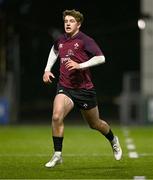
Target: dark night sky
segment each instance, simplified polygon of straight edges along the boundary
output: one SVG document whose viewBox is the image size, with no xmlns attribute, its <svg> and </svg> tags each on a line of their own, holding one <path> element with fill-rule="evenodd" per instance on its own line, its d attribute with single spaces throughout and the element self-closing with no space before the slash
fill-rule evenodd
<svg viewBox="0 0 153 180">
<path fill-rule="evenodd" d="M 84 32 L 94 38 L 101 48 L 105 55 L 106 59 L 106 64 L 92 68 L 94 82 L 96 85 L 98 96 L 104 97 L 117 96 L 122 92 L 122 82 L 123 74 L 130 71 L 139 71 L 140 62 L 139 53 L 139 30 L 137 26 L 137 20 L 140 15 L 140 0 L 131 0 L 125 1 L 121 0 L 111 1 L 113 0 L 75 1 L 65 1 L 63 0 L 59 1 L 43 0 L 45 1 L 35 0 L 6 0 L 2 8 L 7 12 L 8 23 L 13 25 L 15 27 L 15 31 L 20 35 L 20 59 L 21 68 L 20 66 L 21 92 L 21 102 L 29 102 L 34 100 L 51 98 L 55 91 L 55 86 L 57 79 L 55 81 L 52 86 L 45 86 L 42 81 L 42 77 L 44 69 L 53 40 L 51 34 L 51 30 L 55 28 L 63 31 L 62 11 L 66 9 L 73 9 L 80 10 L 84 15 L 85 19 L 81 29 Z M 58 62 L 54 68 L 55 75 L 58 75 Z"/>
</svg>

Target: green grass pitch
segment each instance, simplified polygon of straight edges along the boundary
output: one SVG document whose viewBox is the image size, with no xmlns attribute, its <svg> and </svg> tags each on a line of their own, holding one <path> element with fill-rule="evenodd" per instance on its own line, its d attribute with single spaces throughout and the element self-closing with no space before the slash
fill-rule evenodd
<svg viewBox="0 0 153 180">
<path fill-rule="evenodd" d="M 63 164 L 57 166 L 51 169 L 44 168 L 44 164 L 51 158 L 52 152 L 52 143 L 50 126 L 44 125 L 23 125 L 13 126 L 9 125 L 7 126 L 0 126 L 0 179 L 133 179 L 136 175 L 138 178 L 153 179 L 153 126 L 130 126 L 126 127 L 126 131 L 128 131 L 128 136 L 134 140 L 135 150 L 139 156 L 138 158 L 130 158 L 126 143 L 127 136 L 124 134 L 125 127 L 117 125 L 112 126 L 113 131 L 118 135 L 123 151 L 123 157 L 121 161 L 116 161 L 113 156 L 111 147 L 108 141 L 96 131 L 92 130 L 87 125 L 65 125 L 65 134 L 63 146 Z"/>
</svg>

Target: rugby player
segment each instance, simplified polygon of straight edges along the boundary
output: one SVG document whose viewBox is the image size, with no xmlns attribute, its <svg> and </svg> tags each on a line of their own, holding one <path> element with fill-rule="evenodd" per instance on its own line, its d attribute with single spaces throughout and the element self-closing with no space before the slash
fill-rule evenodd
<svg viewBox="0 0 153 180">
<path fill-rule="evenodd" d="M 52 83 L 53 79 L 55 78 L 52 72 L 52 68 L 54 64 L 59 57 L 60 61 L 60 70 L 59 80 L 57 86 L 57 93 L 54 100 L 53 104 L 52 121 L 52 136 L 54 147 L 54 153 L 50 161 L 45 164 L 46 167 L 51 168 L 58 164 L 62 163 L 62 147 L 64 135 L 64 119 L 73 108 L 75 104 L 80 110 L 83 117 L 87 122 L 91 128 L 98 131 L 108 139 L 112 148 L 114 156 L 116 160 L 120 160 L 122 156 L 122 150 L 117 136 L 113 134 L 113 133 L 108 123 L 99 117 L 99 112 L 97 103 L 96 94 L 95 88 L 91 78 L 90 69 L 88 68 L 102 64 L 105 62 L 105 57 L 102 51 L 93 38 L 90 37 L 81 31 L 80 30 L 81 25 L 84 19 L 83 14 L 73 9 L 71 10 L 65 10 L 63 13 L 64 29 L 65 31 L 53 44 L 49 54 L 43 77 L 43 81 L 46 83 Z"/>
</svg>

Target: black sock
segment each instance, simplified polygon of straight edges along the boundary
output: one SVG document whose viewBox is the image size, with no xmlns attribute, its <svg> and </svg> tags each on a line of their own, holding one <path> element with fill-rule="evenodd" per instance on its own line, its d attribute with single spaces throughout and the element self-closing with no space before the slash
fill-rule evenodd
<svg viewBox="0 0 153 180">
<path fill-rule="evenodd" d="M 62 147 L 63 137 L 57 137 L 53 136 L 54 150 L 57 151 L 62 151 Z"/>
<path fill-rule="evenodd" d="M 111 142 L 114 138 L 113 131 L 112 133 L 111 128 L 108 133 L 109 134 L 103 135 Z"/>
</svg>

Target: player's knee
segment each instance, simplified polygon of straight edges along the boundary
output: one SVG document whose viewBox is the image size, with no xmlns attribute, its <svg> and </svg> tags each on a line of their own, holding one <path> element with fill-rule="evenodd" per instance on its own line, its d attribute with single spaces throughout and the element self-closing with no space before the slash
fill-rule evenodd
<svg viewBox="0 0 153 180">
<path fill-rule="evenodd" d="M 97 129 L 97 124 L 95 123 L 91 123 L 93 124 L 89 124 L 89 127 L 92 129 Z"/>
<path fill-rule="evenodd" d="M 104 122 L 103 124 L 101 120 L 96 120 L 91 123 L 89 123 L 90 128 L 93 129 L 98 130 L 102 128 L 103 128 L 104 124 Z"/>
<path fill-rule="evenodd" d="M 54 113 L 52 117 L 52 122 L 57 123 L 59 123 L 61 120 L 61 115 L 58 113 Z"/>
</svg>

